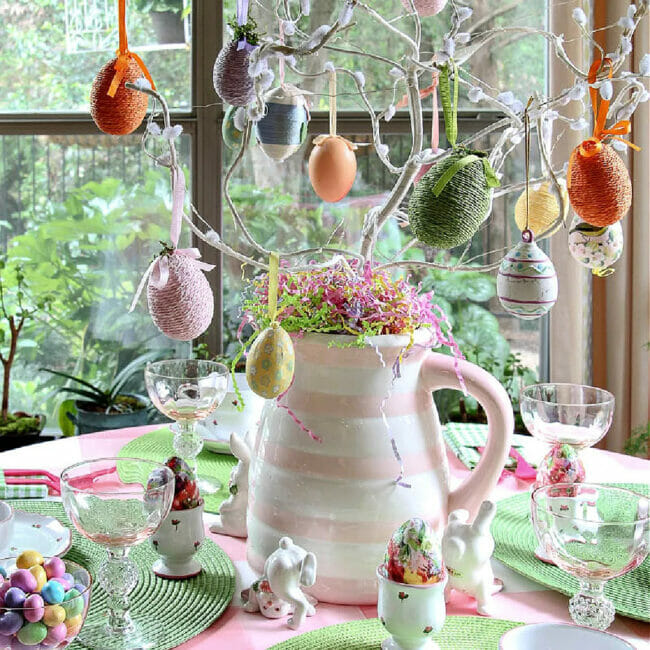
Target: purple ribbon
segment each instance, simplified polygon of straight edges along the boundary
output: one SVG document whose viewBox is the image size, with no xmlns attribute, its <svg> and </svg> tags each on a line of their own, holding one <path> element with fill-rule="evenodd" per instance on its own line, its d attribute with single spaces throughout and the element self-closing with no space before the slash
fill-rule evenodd
<svg viewBox="0 0 650 650">
<path fill-rule="evenodd" d="M 245 25 L 248 21 L 248 16 L 249 0 L 237 0 L 236 7 L 236 20 L 238 25 Z M 247 42 L 245 37 L 238 41 L 237 50 L 239 51 L 245 49 L 248 53 L 257 47 Z"/>
</svg>

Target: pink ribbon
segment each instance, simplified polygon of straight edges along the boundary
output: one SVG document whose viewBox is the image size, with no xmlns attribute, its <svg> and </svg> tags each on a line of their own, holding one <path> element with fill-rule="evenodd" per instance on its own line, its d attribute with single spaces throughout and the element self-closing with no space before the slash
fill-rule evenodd
<svg viewBox="0 0 650 650">
<path fill-rule="evenodd" d="M 183 214 L 183 208 L 185 193 L 185 179 L 182 170 L 177 166 L 171 169 L 172 185 L 172 217 L 170 231 L 170 237 L 173 250 L 170 254 L 162 254 L 155 258 L 145 272 L 139 284 L 128 312 L 134 310 L 147 281 L 156 289 L 161 289 L 165 287 L 169 279 L 169 260 L 171 255 L 180 255 L 195 260 L 195 264 L 202 270 L 207 272 L 213 269 L 214 265 L 198 261 L 201 256 L 200 252 L 196 247 L 180 249 L 176 248 L 180 237 Z"/>
</svg>

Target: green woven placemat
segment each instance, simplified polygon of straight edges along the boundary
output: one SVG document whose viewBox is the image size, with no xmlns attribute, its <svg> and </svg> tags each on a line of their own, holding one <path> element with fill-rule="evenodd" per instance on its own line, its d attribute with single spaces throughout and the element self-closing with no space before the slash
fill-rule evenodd
<svg viewBox="0 0 650 650">
<path fill-rule="evenodd" d="M 218 513 L 221 503 L 229 496 L 228 483 L 232 468 L 237 462 L 234 456 L 225 454 L 215 454 L 204 449 L 197 457 L 198 473 L 203 476 L 215 478 L 221 482 L 222 486 L 218 492 L 208 495 L 203 495 L 205 503 L 205 512 Z M 119 457 L 133 457 L 162 462 L 171 456 L 175 455 L 173 448 L 173 433 L 167 428 L 161 428 L 134 439 L 121 448 L 118 454 Z"/>
<path fill-rule="evenodd" d="M 552 589 L 572 597 L 578 590 L 579 584 L 576 579 L 554 565 L 543 562 L 535 557 L 534 553 L 537 546 L 537 539 L 530 518 L 530 495 L 526 492 L 502 500 L 497 503 L 497 512 L 491 528 L 495 543 L 494 557 L 521 574 Z M 641 566 L 624 575 L 609 581 L 605 587 L 605 593 L 612 601 L 619 614 L 644 621 L 650 622 L 650 558 L 647 558 Z M 614 484 L 618 487 L 623 487 L 650 496 L 650 484 Z"/>
<path fill-rule="evenodd" d="M 131 613 L 136 622 L 144 621 L 142 617 L 154 615 L 149 626 L 143 626 L 146 633 L 163 625 L 165 632 L 165 642 L 157 645 L 156 650 L 168 650 L 196 636 L 211 625 L 223 612 L 231 601 L 235 587 L 235 573 L 233 565 L 226 553 L 209 539 L 205 540 L 196 557 L 202 564 L 203 570 L 198 576 L 185 580 L 167 580 L 156 577 L 151 570 L 151 566 L 158 556 L 147 542 L 133 548 L 130 555 L 139 568 L 139 582 L 130 596 Z M 65 557 L 87 568 L 94 578 L 98 569 L 106 554 L 104 549 L 81 536 L 70 524 L 62 506 L 59 502 L 14 500 L 8 502 L 16 509 L 53 516 L 72 529 L 74 543 Z M 90 607 L 86 621 L 92 623 L 98 621 L 106 614 L 106 594 L 95 582 L 91 596 Z M 70 646 L 70 650 L 82 650 L 87 647 L 77 640 Z M 102 650 L 120 650 L 120 645 L 111 646 Z"/>
<path fill-rule="evenodd" d="M 303 634 L 273 646 L 268 650 L 378 650 L 382 641 L 390 635 L 377 618 L 355 621 L 326 627 Z M 440 633 L 431 637 L 445 650 L 497 650 L 500 637 L 507 631 L 523 624 L 510 621 L 472 616 L 448 616 Z"/>
</svg>

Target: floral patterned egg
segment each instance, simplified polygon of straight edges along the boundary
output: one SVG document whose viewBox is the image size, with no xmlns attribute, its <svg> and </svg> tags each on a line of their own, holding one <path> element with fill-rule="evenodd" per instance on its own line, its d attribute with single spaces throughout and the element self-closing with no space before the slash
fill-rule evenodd
<svg viewBox="0 0 650 650">
<path fill-rule="evenodd" d="M 255 340 L 249 352 L 246 363 L 246 377 L 249 387 L 257 394 L 267 399 L 272 399 L 286 391 L 291 384 L 293 378 L 295 355 L 293 343 L 287 332 L 276 323 L 262 331 Z"/>
<path fill-rule="evenodd" d="M 574 259 L 583 266 L 591 269 L 595 272 L 601 272 L 615 263 L 622 254 L 624 242 L 621 223 L 617 222 L 608 226 L 594 226 L 575 216 L 571 224 L 569 231 L 568 243 L 570 252 Z"/>
<path fill-rule="evenodd" d="M 523 240 L 511 249 L 502 261 L 499 268 L 497 278 L 497 294 L 503 308 L 508 312 L 516 317 L 529 320 L 537 318 L 547 313 L 556 302 L 558 293 L 558 283 L 555 269 L 551 261 L 539 247 L 532 241 Z"/>
</svg>

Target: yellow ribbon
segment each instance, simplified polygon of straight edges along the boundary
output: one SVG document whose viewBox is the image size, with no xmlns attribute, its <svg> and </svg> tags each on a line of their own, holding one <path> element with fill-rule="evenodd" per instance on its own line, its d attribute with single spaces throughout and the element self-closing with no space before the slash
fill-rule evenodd
<svg viewBox="0 0 650 650">
<path fill-rule="evenodd" d="M 114 66 L 115 73 L 110 86 L 107 92 L 108 96 L 114 97 L 129 65 L 130 58 L 134 60 L 140 68 L 143 74 L 151 85 L 152 89 L 155 89 L 155 85 L 151 76 L 146 66 L 140 57 L 136 54 L 129 51 L 128 46 L 126 27 L 126 17 L 125 0 L 118 0 L 119 49 L 115 52 L 118 54 L 117 60 Z"/>
<path fill-rule="evenodd" d="M 277 311 L 278 285 L 279 257 L 278 252 L 271 252 L 269 262 L 268 285 L 268 308 L 269 318 L 272 325 L 276 323 Z"/>
</svg>

